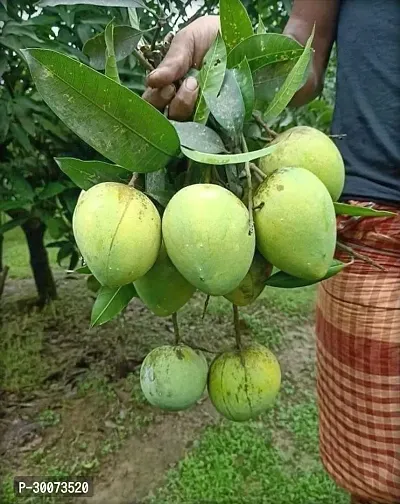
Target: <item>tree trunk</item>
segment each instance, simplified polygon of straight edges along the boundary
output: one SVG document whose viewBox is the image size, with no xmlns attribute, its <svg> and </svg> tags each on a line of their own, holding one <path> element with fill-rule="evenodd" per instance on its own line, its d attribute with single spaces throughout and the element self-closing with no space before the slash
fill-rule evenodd
<svg viewBox="0 0 400 504">
<path fill-rule="evenodd" d="M 43 222 L 36 218 L 31 218 L 21 226 L 25 234 L 30 254 L 30 262 L 39 298 L 38 303 L 40 307 L 57 298 L 56 286 L 50 266 L 48 258 L 47 250 L 44 243 L 44 235 L 46 227 Z"/>
</svg>

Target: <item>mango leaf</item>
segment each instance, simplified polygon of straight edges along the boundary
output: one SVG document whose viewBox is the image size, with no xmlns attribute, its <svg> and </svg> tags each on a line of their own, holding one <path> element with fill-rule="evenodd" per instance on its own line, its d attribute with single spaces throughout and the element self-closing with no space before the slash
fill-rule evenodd
<svg viewBox="0 0 400 504">
<path fill-rule="evenodd" d="M 176 155 L 179 149 L 179 139 L 174 127 L 168 121 L 165 116 L 130 90 L 83 64 L 69 57 L 51 50 L 41 49 L 29 49 L 23 51 L 38 90 L 47 104 L 70 129 L 101 154 L 117 164 L 133 172 L 142 172 L 155 171 L 165 166 L 172 157 Z"/>
<path fill-rule="evenodd" d="M 291 38 L 284 35 L 271 33 L 265 34 L 257 34 L 250 37 L 239 44 L 229 53 L 227 58 L 228 68 L 233 68 L 240 64 L 246 56 L 252 72 L 268 64 L 272 64 L 280 61 L 297 60 L 302 54 L 304 49 L 298 42 Z"/>
<path fill-rule="evenodd" d="M 269 147 L 246 153 L 221 155 L 222 154 L 211 154 L 190 150 L 183 147 L 181 149 L 184 155 L 190 159 L 203 164 L 220 165 L 226 165 L 243 163 L 269 155 L 275 150 L 276 146 L 271 144 Z"/>
<path fill-rule="evenodd" d="M 170 190 L 158 190 L 151 192 L 146 191 L 145 194 L 157 202 L 163 207 L 165 208 L 170 200 L 174 195 L 176 191 Z"/>
<path fill-rule="evenodd" d="M 344 263 L 335 259 L 334 259 L 326 275 L 322 279 L 315 281 L 301 279 L 288 274 L 282 271 L 280 271 L 269 277 L 265 283 L 265 285 L 272 287 L 285 288 L 294 288 L 303 287 L 316 284 L 322 281 L 332 277 L 337 274 L 352 263 Z"/>
<path fill-rule="evenodd" d="M 38 198 L 39 200 L 43 200 L 51 198 L 61 193 L 65 190 L 67 189 L 66 185 L 60 182 L 51 182 L 45 186 L 43 190 L 39 193 Z"/>
<path fill-rule="evenodd" d="M 0 235 L 1 235 L 25 223 L 26 221 L 29 217 L 25 217 L 21 217 L 10 220 L 1 225 L 0 226 Z"/>
<path fill-rule="evenodd" d="M 261 109 L 266 103 L 270 103 L 285 81 L 285 80 L 292 70 L 296 63 L 296 60 L 287 60 L 289 61 L 279 62 L 264 66 L 260 68 L 253 73 L 253 78 L 255 98 L 255 105 L 257 109 Z"/>
<path fill-rule="evenodd" d="M 129 26 L 122 26 L 114 26 L 114 37 L 115 57 L 117 62 L 122 60 L 133 52 L 142 36 L 143 32 Z M 106 60 L 105 56 L 106 50 L 105 32 L 101 32 L 94 37 L 89 39 L 84 45 L 82 50 L 84 54 L 89 57 L 90 65 L 97 70 L 103 70 L 106 64 Z"/>
<path fill-rule="evenodd" d="M 8 71 L 9 67 L 7 58 L 5 54 L 4 53 L 0 53 L 0 79 L 1 77 L 5 71 Z"/>
<path fill-rule="evenodd" d="M 251 118 L 254 106 L 254 101 L 255 97 L 253 79 L 250 67 L 246 57 L 245 57 L 241 63 L 237 67 L 233 69 L 233 73 L 237 82 L 239 85 L 243 100 L 245 108 L 245 120 L 249 120 Z"/>
<path fill-rule="evenodd" d="M 33 201 L 35 194 L 33 189 L 30 183 L 26 180 L 24 176 L 14 171 L 10 175 L 10 181 L 12 185 L 12 191 L 15 196 L 22 200 L 28 200 Z"/>
<path fill-rule="evenodd" d="M 78 4 L 93 5 L 107 7 L 116 7 L 147 8 L 144 2 L 140 0 L 42 0 L 36 5 L 39 7 L 52 7 L 62 5 L 74 5 Z"/>
<path fill-rule="evenodd" d="M 305 74 L 309 66 L 313 50 L 311 46 L 314 37 L 315 29 L 315 25 L 312 32 L 312 33 L 308 40 L 304 49 L 303 53 L 285 80 L 282 86 L 266 110 L 264 117 L 265 120 L 269 120 L 278 117 L 287 106 L 304 81 Z"/>
<path fill-rule="evenodd" d="M 0 2 L 3 6 L 6 11 L 7 11 L 7 0 L 0 0 Z"/>
<path fill-rule="evenodd" d="M 112 21 L 106 27 L 104 34 L 105 41 L 106 47 L 106 54 L 105 75 L 113 80 L 118 83 L 120 82 L 115 54 L 114 45 L 114 26 Z"/>
<path fill-rule="evenodd" d="M 376 209 L 358 206 L 342 203 L 334 202 L 335 211 L 337 215 L 361 216 L 370 217 L 394 217 L 398 215 L 394 212 L 377 210 Z"/>
<path fill-rule="evenodd" d="M 5 212 L 9 210 L 18 209 L 20 209 L 30 205 L 32 201 L 20 199 L 16 200 L 12 200 L 4 201 L 0 202 L 0 212 Z"/>
<path fill-rule="evenodd" d="M 264 24 L 261 16 L 259 15 L 258 21 L 257 34 L 263 34 L 267 33 L 267 31 Z"/>
<path fill-rule="evenodd" d="M 57 262 L 60 267 L 62 267 L 62 261 L 69 256 L 74 253 L 75 249 L 74 244 L 70 242 L 68 242 L 62 246 L 58 252 L 57 257 Z"/>
<path fill-rule="evenodd" d="M 67 232 L 68 232 L 69 228 L 64 220 L 60 217 L 53 217 L 47 220 L 46 224 L 47 228 L 50 235 L 54 240 L 58 240 L 59 239 Z"/>
<path fill-rule="evenodd" d="M 101 287 L 92 309 L 91 320 L 91 327 L 104 324 L 115 317 L 126 307 L 133 297 L 137 297 L 137 293 L 133 284 L 128 284 L 117 288 Z"/>
<path fill-rule="evenodd" d="M 220 34 L 218 33 L 217 37 L 205 56 L 201 69 L 198 75 L 198 79 L 200 90 L 198 99 L 194 115 L 194 121 L 204 124 L 207 122 L 210 113 L 204 97 L 204 92 L 209 96 L 217 96 L 221 88 L 224 79 L 226 67 L 226 48 L 223 40 Z"/>
<path fill-rule="evenodd" d="M 76 269 L 75 272 L 75 273 L 82 274 L 91 274 L 91 272 L 87 265 L 81 267 Z"/>
<path fill-rule="evenodd" d="M 219 4 L 220 14 L 220 19 L 222 36 L 228 52 L 234 48 L 238 44 L 247 38 L 252 36 L 254 32 L 253 31 L 252 24 L 246 9 L 240 0 L 220 0 Z"/>
<path fill-rule="evenodd" d="M 117 165 L 115 165 L 98 161 L 84 161 L 73 158 L 54 158 L 60 168 L 76 185 L 82 189 L 87 190 L 94 185 L 104 182 L 108 182 L 111 181 L 124 183 L 129 179 L 130 173 L 125 169 Z"/>
<path fill-rule="evenodd" d="M 238 136 L 242 132 L 245 114 L 245 107 L 240 87 L 232 71 L 227 69 L 219 95 L 216 97 L 207 93 L 203 93 L 208 107 L 212 115 L 221 126 L 232 136 Z"/>
<path fill-rule="evenodd" d="M 220 136 L 213 130 L 202 124 L 194 122 L 180 122 L 170 121 L 176 129 L 182 146 L 195 150 L 200 150 L 201 152 L 212 153 L 223 153 L 227 151 Z"/>
</svg>

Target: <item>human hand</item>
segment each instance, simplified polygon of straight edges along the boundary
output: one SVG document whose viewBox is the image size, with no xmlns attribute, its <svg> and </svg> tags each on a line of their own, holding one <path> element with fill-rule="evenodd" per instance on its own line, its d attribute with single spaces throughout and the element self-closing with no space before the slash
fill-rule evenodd
<svg viewBox="0 0 400 504">
<path fill-rule="evenodd" d="M 191 68 L 199 68 L 205 55 L 215 39 L 220 27 L 219 16 L 205 16 L 198 19 L 176 34 L 172 42 L 168 52 L 159 66 L 148 75 L 147 82 L 147 88 L 143 94 L 143 98 L 157 108 L 162 110 L 169 105 L 169 118 L 182 121 L 190 118 L 193 112 L 199 89 L 197 80 L 193 76 L 187 77 L 177 91 L 174 83 L 184 77 Z"/>
</svg>

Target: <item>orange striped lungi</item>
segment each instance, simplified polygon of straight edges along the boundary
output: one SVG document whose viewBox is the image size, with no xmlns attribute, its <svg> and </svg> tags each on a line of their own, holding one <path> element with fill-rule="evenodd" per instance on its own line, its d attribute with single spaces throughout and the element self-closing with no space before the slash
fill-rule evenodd
<svg viewBox="0 0 400 504">
<path fill-rule="evenodd" d="M 397 212 L 399 216 L 392 218 L 364 218 L 338 217 L 338 239 L 358 252 L 369 257 L 387 270 L 382 271 L 358 259 L 338 275 L 320 284 L 318 293 L 316 330 L 317 336 L 317 360 L 318 378 L 317 383 L 320 423 L 320 452 L 323 463 L 327 471 L 340 486 L 350 492 L 354 502 L 366 504 L 382 503 L 387 504 L 400 503 L 400 206 L 395 208 L 381 205 L 373 205 L 378 209 L 385 209 Z M 340 251 L 336 257 L 348 263 L 349 255 Z M 358 201 L 352 204 L 367 205 Z"/>
</svg>

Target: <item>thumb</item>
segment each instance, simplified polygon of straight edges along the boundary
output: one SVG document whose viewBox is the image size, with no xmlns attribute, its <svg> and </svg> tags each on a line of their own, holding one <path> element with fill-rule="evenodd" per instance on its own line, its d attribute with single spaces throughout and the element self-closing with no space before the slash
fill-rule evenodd
<svg viewBox="0 0 400 504">
<path fill-rule="evenodd" d="M 165 57 L 158 67 L 147 76 L 147 85 L 152 88 L 162 88 L 171 84 L 184 77 L 191 67 L 194 54 L 194 40 L 191 32 L 183 30 L 175 36 Z"/>
</svg>

